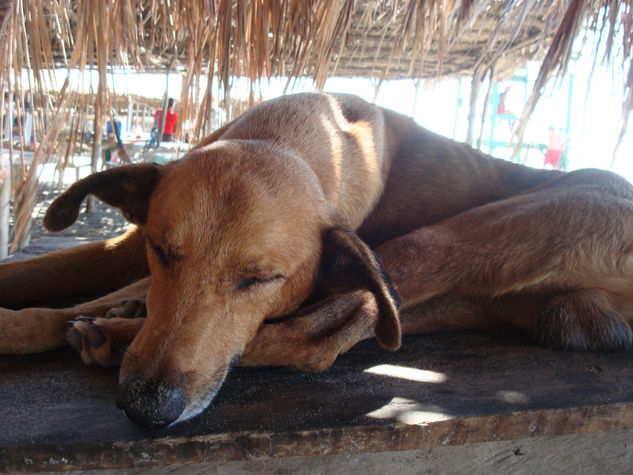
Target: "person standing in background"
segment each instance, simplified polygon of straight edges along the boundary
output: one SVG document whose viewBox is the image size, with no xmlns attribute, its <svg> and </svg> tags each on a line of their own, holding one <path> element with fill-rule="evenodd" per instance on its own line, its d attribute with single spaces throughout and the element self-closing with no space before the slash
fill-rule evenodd
<svg viewBox="0 0 633 475">
<path fill-rule="evenodd" d="M 165 125 L 163 130 L 162 142 L 172 142 L 174 139 L 174 131 L 178 116 L 174 111 L 174 99 L 169 97 L 168 103 L 168 107 L 167 111 L 165 115 Z M 154 117 L 155 121 L 155 125 L 158 131 L 160 130 L 160 124 L 163 110 L 162 108 L 158 108 L 155 113 Z"/>
<path fill-rule="evenodd" d="M 499 96 L 497 107 L 497 113 L 498 117 L 502 120 L 506 120 L 511 132 L 514 127 L 517 117 L 514 113 L 509 110 L 507 105 L 508 99 L 509 94 L 511 90 L 511 86 L 507 86 L 503 92 Z"/>
<path fill-rule="evenodd" d="M 548 126 L 548 144 L 544 160 L 544 167 L 547 168 L 559 169 L 561 160 L 562 154 L 566 146 L 566 141 L 562 135 L 556 131 L 553 126 Z"/>
</svg>

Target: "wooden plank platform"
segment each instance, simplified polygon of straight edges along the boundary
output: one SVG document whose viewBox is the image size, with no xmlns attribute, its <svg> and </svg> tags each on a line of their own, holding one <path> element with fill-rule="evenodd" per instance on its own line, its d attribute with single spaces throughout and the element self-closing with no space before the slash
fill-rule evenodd
<svg viewBox="0 0 633 475">
<path fill-rule="evenodd" d="M 116 407 L 117 369 L 86 368 L 70 348 L 31 356 L 0 356 L 0 472 L 27 472 L 106 469 L 110 473 L 169 473 L 174 470 L 189 473 L 400 473 L 499 473 L 586 472 L 630 473 L 633 465 L 633 353 L 609 354 L 549 351 L 536 347 L 520 335 L 502 336 L 469 333 L 405 336 L 402 349 L 392 354 L 381 349 L 374 340 L 361 343 L 339 358 L 330 370 L 315 375 L 281 368 L 234 368 L 212 405 L 201 416 L 170 428 L 150 432 L 135 425 Z M 12 258 L 19 259 L 86 241 L 81 237 L 50 236 L 39 240 Z"/>
<path fill-rule="evenodd" d="M 291 471 L 318 472 L 324 469 L 379 473 L 386 467 L 406 473 L 457 471 L 484 472 L 488 469 L 533 471 L 545 463 L 572 470 L 607 466 L 613 471 L 630 471 L 633 421 L 633 355 L 554 352 L 536 348 L 519 336 L 505 337 L 468 333 L 405 337 L 402 350 L 389 354 L 371 340 L 356 346 L 325 373 L 309 374 L 278 368 L 234 368 L 213 404 L 201 416 L 170 428 L 150 432 L 133 425 L 114 404 L 117 381 L 116 369 L 86 368 L 71 350 L 59 350 L 40 355 L 0 357 L 0 471 L 29 471 L 147 468 L 151 473 L 177 465 L 193 474 L 213 471 Z"/>
</svg>

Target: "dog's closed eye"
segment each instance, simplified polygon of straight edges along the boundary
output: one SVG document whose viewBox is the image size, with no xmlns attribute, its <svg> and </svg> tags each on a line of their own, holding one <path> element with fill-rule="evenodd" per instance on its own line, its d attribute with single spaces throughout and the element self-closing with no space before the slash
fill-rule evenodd
<svg viewBox="0 0 633 475">
<path fill-rule="evenodd" d="M 239 282 L 236 287 L 239 290 L 251 288 L 257 285 L 265 284 L 270 283 L 274 281 L 281 280 L 285 280 L 286 278 L 283 274 L 278 274 L 270 277 L 252 277 L 246 278 Z"/>
<path fill-rule="evenodd" d="M 158 258 L 161 263 L 164 267 L 169 267 L 170 265 L 182 260 L 183 256 L 178 252 L 177 247 L 172 246 L 168 244 L 163 246 L 156 244 L 156 242 L 148 237 L 147 240 L 149 247 L 154 253 Z"/>
</svg>

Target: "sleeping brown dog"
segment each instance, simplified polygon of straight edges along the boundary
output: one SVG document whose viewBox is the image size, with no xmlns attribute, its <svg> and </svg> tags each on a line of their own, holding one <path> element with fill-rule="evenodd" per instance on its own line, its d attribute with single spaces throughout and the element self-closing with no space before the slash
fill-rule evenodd
<svg viewBox="0 0 633 475">
<path fill-rule="evenodd" d="M 25 261 L 2 264 L 0 271 L 0 304 L 21 310 L 0 310 L 0 354 L 42 351 L 64 345 L 68 339 L 87 363 L 121 364 L 118 403 L 132 420 L 153 428 L 190 418 L 209 405 L 234 361 L 246 365 L 284 365 L 306 370 L 323 370 L 358 341 L 374 336 L 385 349 L 397 350 L 403 333 L 512 326 L 521 329 L 547 347 L 607 351 L 630 348 L 633 313 L 633 187 L 625 180 L 606 171 L 584 170 L 568 173 L 532 169 L 493 158 L 422 129 L 410 119 L 350 96 L 315 93 L 287 96 L 258 105 L 219 130 L 177 162 L 164 166 L 145 164 L 123 166 L 93 175 L 74 184 L 52 204 L 44 222 L 53 232 L 73 224 L 85 195 L 91 194 L 119 209 L 136 227 L 120 238 L 64 250 Z M 38 302 L 109 293 L 103 297 L 65 309 L 31 308 Z"/>
</svg>

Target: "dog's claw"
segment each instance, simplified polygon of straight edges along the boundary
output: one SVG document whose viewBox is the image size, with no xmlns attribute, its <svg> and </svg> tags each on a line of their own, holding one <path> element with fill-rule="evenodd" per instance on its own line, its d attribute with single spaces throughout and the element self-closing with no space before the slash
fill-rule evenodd
<svg viewBox="0 0 633 475">
<path fill-rule="evenodd" d="M 71 326 L 67 332 L 66 336 L 67 340 L 74 349 L 81 353 L 84 349 L 84 338 L 89 346 L 93 348 L 99 348 L 108 340 L 100 327 L 94 323 L 95 319 L 96 318 L 84 316 L 77 316 L 75 320 L 70 321 L 67 323 Z"/>
<path fill-rule="evenodd" d="M 136 299 L 130 299 L 125 301 L 124 306 L 124 310 L 123 310 L 125 317 L 132 318 L 136 316 L 142 305 L 140 301 Z"/>
<path fill-rule="evenodd" d="M 129 319 L 145 317 L 147 313 L 144 300 L 136 299 L 126 299 L 121 301 L 121 305 L 118 307 L 112 308 L 105 313 L 104 318 L 110 319 L 113 318 L 124 318 Z"/>
<path fill-rule="evenodd" d="M 110 309 L 105 313 L 104 318 L 113 318 L 117 317 L 117 313 L 115 309 Z"/>
<path fill-rule="evenodd" d="M 83 346 L 82 337 L 79 331 L 73 325 L 68 331 L 66 336 L 67 340 L 74 349 L 79 352 L 83 352 Z"/>
<path fill-rule="evenodd" d="M 71 326 L 66 333 L 66 340 L 79 354 L 85 365 L 92 365 L 111 366 L 120 364 L 122 357 L 131 339 L 127 340 L 126 328 L 120 330 L 121 323 L 129 326 L 128 323 L 118 318 L 113 321 L 99 318 L 86 317 L 82 318 L 76 316 L 76 319 L 68 322 Z M 123 337 L 118 337 L 119 333 L 123 333 Z"/>
<path fill-rule="evenodd" d="M 107 340 L 106 336 L 103 333 L 100 327 L 92 323 L 91 323 L 86 332 L 86 337 L 88 341 L 93 348 L 100 348 Z"/>
<path fill-rule="evenodd" d="M 76 317 L 76 321 L 90 322 L 94 322 L 96 320 L 95 317 L 81 315 Z"/>
<path fill-rule="evenodd" d="M 147 309 L 146 305 L 142 302 L 140 302 L 140 305 L 138 309 L 135 314 L 134 318 L 143 318 L 147 317 Z"/>
</svg>

